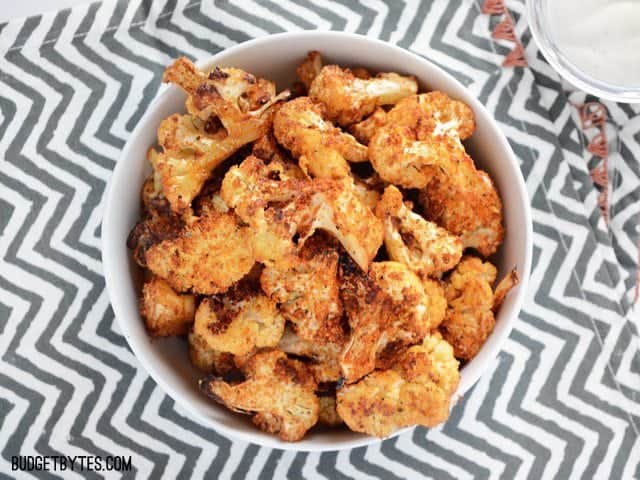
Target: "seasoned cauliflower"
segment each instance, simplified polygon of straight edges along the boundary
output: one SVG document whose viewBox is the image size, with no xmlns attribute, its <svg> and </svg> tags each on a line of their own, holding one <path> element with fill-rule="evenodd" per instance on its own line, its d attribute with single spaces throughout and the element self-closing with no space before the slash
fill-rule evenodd
<svg viewBox="0 0 640 480">
<path fill-rule="evenodd" d="M 369 143 L 369 157 L 374 168 L 384 180 L 406 188 L 422 189 L 421 201 L 426 217 L 460 237 L 464 248 L 473 247 L 485 257 L 495 252 L 504 238 L 504 229 L 502 223 L 502 204 L 494 184 L 486 173 L 477 169 L 460 141 L 473 133 L 475 126 L 472 110 L 463 103 L 451 100 L 439 91 L 403 99 L 387 115 L 387 125 L 378 129 Z"/>
<path fill-rule="evenodd" d="M 329 121 L 324 120 L 324 109 L 322 105 L 313 103 L 308 97 L 299 97 L 283 105 L 275 115 L 273 125 L 275 136 L 279 143 L 291 151 L 294 156 L 298 159 L 300 167 L 306 172 L 315 177 L 339 178 L 349 176 L 350 170 L 347 161 L 354 162 L 362 162 L 367 160 L 367 148 L 363 145 L 359 144 L 354 137 L 333 126 Z"/>
<path fill-rule="evenodd" d="M 383 180 L 408 188 L 422 189 L 420 198 L 426 217 L 460 237 L 464 247 L 473 247 L 485 257 L 494 253 L 502 242 L 504 234 L 502 222 L 502 204 L 496 188 L 488 175 L 475 167 L 473 161 L 457 138 L 446 136 L 428 136 L 421 140 L 415 128 L 391 124 L 377 131 L 369 145 L 369 153 L 372 164 Z"/>
<path fill-rule="evenodd" d="M 446 294 L 448 305 L 446 316 L 440 327 L 443 336 L 453 347 L 457 358 L 467 361 L 472 359 L 478 352 L 495 326 L 494 307 L 499 306 L 507 292 L 517 283 L 517 276 L 514 271 L 502 281 L 494 294 L 492 286 L 496 279 L 497 270 L 490 262 L 484 262 L 479 258 L 467 255 L 462 260 L 453 272 L 448 280 L 446 288 Z"/>
<path fill-rule="evenodd" d="M 384 181 L 408 188 L 425 188 L 431 180 L 441 172 L 445 178 L 455 171 L 455 166 L 464 155 L 464 150 L 458 141 L 447 137 L 428 137 L 420 139 L 415 128 L 392 123 L 380 129 L 375 133 L 368 146 L 369 158 L 376 171 Z"/>
<path fill-rule="evenodd" d="M 352 174 L 352 176 L 354 183 L 355 192 L 359 198 L 361 202 L 369 207 L 371 211 L 375 212 L 376 207 L 380 199 L 381 195 L 378 191 L 372 188 L 366 182 L 359 178 Z"/>
<path fill-rule="evenodd" d="M 230 169 L 224 179 L 221 191 L 222 198 L 254 231 L 254 248 L 257 260 L 271 266 L 280 262 L 281 266 L 295 264 L 297 247 L 292 240 L 295 234 L 301 235 L 298 242 L 301 246 L 318 229 L 333 235 L 365 271 L 382 244 L 383 232 L 381 222 L 366 205 L 362 203 L 351 178 L 341 179 L 321 178 L 303 181 L 295 179 L 274 180 L 265 176 L 265 165 L 260 159 L 250 156 L 240 165 Z"/>
<path fill-rule="evenodd" d="M 368 145 L 376 132 L 379 129 L 388 123 L 387 114 L 384 109 L 379 107 L 369 116 L 363 120 L 350 126 L 348 130 L 359 142 L 365 145 Z"/>
<path fill-rule="evenodd" d="M 261 429 L 270 433 L 277 433 L 283 441 L 298 441 L 318 421 L 320 406 L 315 391 L 317 385 L 311 373 L 305 364 L 297 360 L 287 358 L 286 354 L 276 350 L 259 353 L 253 356 L 243 365 L 242 371 L 246 378 L 242 383 L 230 384 L 216 377 L 201 382 L 201 387 L 208 395 L 232 410 L 242 413 L 253 414 L 252 421 Z"/>
<path fill-rule="evenodd" d="M 519 277 L 517 272 L 514 268 L 498 284 L 495 290 L 494 294 L 493 311 L 495 315 L 500 308 L 506 296 L 513 287 L 519 283 Z"/>
<path fill-rule="evenodd" d="M 402 194 L 394 185 L 387 187 L 376 209 L 377 216 L 383 220 L 385 229 L 385 246 L 390 259 L 402 263 L 422 278 L 431 277 L 439 277 L 445 272 L 453 268 L 461 259 L 463 248 L 460 239 L 432 222 L 427 221 L 404 204 Z"/>
<path fill-rule="evenodd" d="M 282 351 L 300 357 L 305 357 L 313 361 L 308 365 L 318 383 L 336 382 L 341 378 L 341 373 L 339 360 L 343 346 L 342 342 L 316 342 L 303 339 L 287 326 L 279 342 L 278 347 Z"/>
<path fill-rule="evenodd" d="M 276 347 L 284 331 L 285 320 L 272 300 L 242 281 L 225 294 L 207 297 L 202 300 L 195 315 L 194 332 L 202 337 L 212 349 L 222 352 L 227 352 L 239 356 L 245 356 L 257 348 Z"/>
<path fill-rule="evenodd" d="M 183 228 L 176 238 L 162 241 L 149 248 L 146 253 L 146 264 L 152 272 L 166 280 L 176 290 L 182 292 L 191 290 L 195 293 L 209 295 L 223 292 L 250 271 L 255 262 L 251 242 L 246 241 L 250 233 L 248 228 L 239 223 L 239 219 L 232 213 L 199 217 Z"/>
<path fill-rule="evenodd" d="M 296 210 L 295 202 L 300 195 L 301 189 L 307 182 L 287 176 L 285 169 L 280 169 L 277 162 L 267 165 L 260 159 L 254 156 L 249 156 L 239 165 L 230 168 L 224 178 L 220 192 L 223 199 L 249 227 L 247 241 L 251 243 L 256 261 L 268 266 L 277 266 L 284 269 L 297 263 L 297 246 L 292 240 L 298 229 L 297 223 L 299 214 Z"/>
<path fill-rule="evenodd" d="M 412 127 L 417 129 L 417 136 L 421 139 L 446 135 L 462 140 L 469 138 L 475 130 L 475 120 L 473 111 L 469 106 L 462 102 L 454 100 L 444 93 L 437 91 L 410 96 L 397 103 L 388 113 L 385 121 L 389 124 Z"/>
<path fill-rule="evenodd" d="M 486 258 L 496 252 L 504 238 L 502 203 L 496 187 L 487 173 L 476 169 L 471 158 L 465 153 L 456 164 L 454 168 L 436 176 L 427 187 L 420 192 L 419 200 L 423 208 L 426 218 L 436 223 L 454 234 L 459 236 L 465 248 L 473 248 Z"/>
<path fill-rule="evenodd" d="M 305 233 L 303 239 L 307 238 L 317 230 L 321 230 L 330 234 L 337 239 L 362 270 L 367 271 L 382 244 L 384 235 L 382 223 L 362 200 L 351 178 L 333 180 L 329 179 L 314 179 L 309 185 L 307 190 L 298 207 L 302 215 L 300 231 Z"/>
<path fill-rule="evenodd" d="M 310 51 L 304 61 L 297 67 L 296 72 L 307 91 L 308 91 L 313 81 L 321 71 L 323 64 L 321 54 L 317 51 Z"/>
<path fill-rule="evenodd" d="M 136 262 L 142 267 L 147 267 L 146 253 L 154 245 L 166 240 L 175 239 L 183 229 L 185 225 L 184 218 L 176 214 L 172 211 L 168 202 L 165 197 L 159 196 L 154 197 L 147 197 L 147 202 L 143 219 L 137 223 L 131 231 L 127 239 L 127 247 L 132 250 L 132 255 Z"/>
<path fill-rule="evenodd" d="M 396 363 L 391 369 L 373 372 L 354 384 L 344 385 L 337 393 L 337 412 L 351 430 L 381 437 L 386 437 L 398 429 L 416 424 L 432 427 L 444 421 L 448 417 L 451 397 L 456 390 L 459 380 L 458 363 L 453 355 L 452 347 L 437 334 L 426 336 L 422 344 L 414 346 L 399 356 Z"/>
<path fill-rule="evenodd" d="M 324 425 L 331 427 L 335 427 L 344 423 L 337 411 L 337 403 L 335 395 L 319 395 L 319 403 L 320 407 L 318 423 Z"/>
<path fill-rule="evenodd" d="M 191 362 L 196 368 L 206 373 L 223 376 L 228 374 L 236 369 L 236 367 L 233 354 L 216 350 L 210 347 L 206 339 L 192 329 L 188 334 L 189 354 Z"/>
<path fill-rule="evenodd" d="M 328 118 L 342 126 L 346 126 L 360 121 L 372 113 L 378 106 L 395 104 L 402 99 L 417 92 L 418 84 L 414 76 L 402 76 L 396 73 L 380 73 L 375 77 L 367 79 L 358 78 L 348 69 L 342 68 L 336 65 L 329 65 L 322 68 L 320 72 L 314 79 L 309 89 L 309 97 L 315 102 L 323 103 L 326 107 Z"/>
<path fill-rule="evenodd" d="M 430 321 L 432 328 L 437 328 L 445 318 L 448 305 L 443 284 L 438 280 L 427 278 L 422 280 L 422 284 L 425 292 L 429 300 L 429 309 Z"/>
<path fill-rule="evenodd" d="M 259 78 L 241 69 L 216 67 L 208 73 L 202 72 L 187 58 L 181 57 L 166 69 L 163 76 L 163 82 L 176 84 L 188 94 L 187 107 L 189 113 L 206 121 L 211 119 L 211 113 L 215 114 L 226 128 L 225 122 L 231 119 L 238 118 L 238 114 L 260 115 L 277 102 L 288 98 L 288 91 L 284 91 L 277 96 L 274 82 Z M 222 110 L 222 116 L 218 110 Z"/>
<path fill-rule="evenodd" d="M 286 92 L 279 96 L 275 96 L 275 85 L 265 80 L 256 78 L 242 70 L 230 68 L 216 68 L 208 76 L 201 72 L 189 61 L 183 57 L 179 59 L 165 71 L 164 81 L 176 83 L 190 95 L 187 101 L 189 115 L 173 115 L 162 122 L 158 132 L 159 142 L 164 152 L 155 156 L 153 164 L 161 179 L 164 193 L 175 212 L 182 212 L 188 208 L 192 199 L 196 196 L 213 169 L 244 145 L 259 138 L 267 133 L 271 125 L 274 104 L 288 96 Z"/>
<path fill-rule="evenodd" d="M 149 333 L 153 336 L 173 336 L 186 334 L 194 320 L 195 308 L 195 299 L 193 295 L 176 293 L 169 284 L 162 279 L 154 276 L 142 287 L 142 296 L 140 302 L 140 312 Z"/>
<path fill-rule="evenodd" d="M 227 140 L 226 132 L 222 130 L 209 134 L 197 125 L 195 116 L 175 114 L 163 120 L 158 130 L 159 143 L 163 148 L 162 154 L 153 150 L 149 157 L 155 172 L 159 178 L 164 194 L 169 201 L 173 210 L 178 213 L 183 213 L 189 208 L 191 201 L 195 198 L 215 167 L 238 149 L 242 145 L 236 145 L 235 140 Z"/>
<path fill-rule="evenodd" d="M 263 270 L 260 280 L 263 291 L 278 304 L 285 318 L 294 324 L 297 334 L 303 339 L 320 343 L 341 341 L 345 334 L 341 324 L 342 310 L 337 277 L 339 256 L 336 250 L 315 238 L 310 238 L 301 250 L 299 260 L 291 268 L 279 268 L 279 266 L 268 266 Z"/>
<path fill-rule="evenodd" d="M 348 262 L 342 262 L 341 267 L 341 292 L 345 310 L 351 329 L 351 335 L 344 349 L 340 363 L 345 381 L 349 383 L 354 382 L 374 369 L 378 358 L 388 346 L 409 345 L 420 340 L 433 328 L 429 307 L 429 299 L 419 278 L 404 265 L 396 262 L 373 262 L 368 274 L 364 274 Z"/>
<path fill-rule="evenodd" d="M 159 175 L 155 171 L 144 181 L 141 193 L 142 206 L 145 212 L 148 212 L 150 206 L 163 198 L 163 195 L 161 181 Z M 151 157 L 156 154 L 155 150 L 151 148 L 147 153 L 147 159 L 151 164 Z"/>
</svg>

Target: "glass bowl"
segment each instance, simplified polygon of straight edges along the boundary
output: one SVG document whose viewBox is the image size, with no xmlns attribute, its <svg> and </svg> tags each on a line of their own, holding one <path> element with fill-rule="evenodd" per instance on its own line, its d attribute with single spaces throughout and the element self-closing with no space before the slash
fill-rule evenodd
<svg viewBox="0 0 640 480">
<path fill-rule="evenodd" d="M 640 103 L 640 86 L 621 86 L 598 79 L 586 73 L 570 61 L 553 38 L 550 18 L 551 12 L 549 7 L 553 2 L 562 0 L 527 0 L 527 12 L 531 32 L 534 39 L 549 64 L 567 81 L 579 89 L 604 99 L 627 103 Z"/>
</svg>

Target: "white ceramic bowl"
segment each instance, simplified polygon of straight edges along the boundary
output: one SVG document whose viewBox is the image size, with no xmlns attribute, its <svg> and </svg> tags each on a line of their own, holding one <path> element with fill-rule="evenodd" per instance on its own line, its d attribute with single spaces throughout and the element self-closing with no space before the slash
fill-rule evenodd
<svg viewBox="0 0 640 480">
<path fill-rule="evenodd" d="M 496 183 L 504 202 L 504 213 L 507 234 L 503 245 L 495 258 L 501 277 L 515 266 L 522 277 L 520 285 L 509 294 L 498 315 L 496 327 L 477 357 L 463 368 L 456 398 L 464 394 L 477 380 L 496 356 L 518 315 L 529 276 L 532 247 L 532 227 L 528 196 L 518 163 L 505 137 L 495 121 L 480 103 L 459 82 L 429 61 L 390 44 L 357 35 L 334 32 L 309 31 L 268 36 L 235 46 L 199 63 L 203 69 L 217 65 L 238 67 L 277 82 L 279 90 L 287 88 L 294 79 L 296 67 L 309 50 L 320 50 L 326 61 L 343 65 L 362 66 L 375 71 L 393 71 L 417 76 L 423 89 L 440 90 L 469 104 L 476 114 L 477 131 L 466 145 L 478 165 L 489 173 Z M 197 381 L 201 374 L 190 364 L 184 339 L 150 340 L 138 311 L 138 298 L 140 274 L 126 247 L 127 235 L 140 216 L 140 188 L 151 169 L 145 159 L 146 150 L 156 142 L 156 131 L 161 120 L 173 113 L 184 111 L 185 94 L 174 86 L 163 88 L 132 133 L 111 178 L 102 226 L 102 250 L 104 274 L 113 309 L 123 334 L 142 365 L 154 379 L 177 403 L 220 433 L 270 447 L 308 451 L 335 450 L 365 445 L 379 440 L 345 429 L 312 431 L 299 443 L 287 443 L 258 430 L 247 417 L 232 412 L 206 398 L 197 388 Z"/>
</svg>

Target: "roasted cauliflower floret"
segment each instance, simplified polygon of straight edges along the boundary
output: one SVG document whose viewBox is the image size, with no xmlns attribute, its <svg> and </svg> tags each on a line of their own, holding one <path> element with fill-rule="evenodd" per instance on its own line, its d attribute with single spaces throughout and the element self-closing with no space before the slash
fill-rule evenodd
<svg viewBox="0 0 640 480">
<path fill-rule="evenodd" d="M 500 281 L 497 286 L 494 293 L 493 312 L 497 314 L 506 296 L 512 288 L 516 286 L 519 282 L 519 276 L 516 270 L 514 269 L 509 272 L 509 274 Z"/>
<path fill-rule="evenodd" d="M 494 304 L 501 303 L 508 290 L 514 286 L 517 281 L 517 276 L 514 271 L 504 279 L 494 296 L 492 286 L 496 279 L 497 270 L 490 262 L 484 262 L 479 258 L 466 255 L 453 272 L 447 282 L 446 291 L 448 306 L 445 319 L 440 327 L 443 337 L 453 346 L 456 357 L 466 361 L 471 360 L 478 352 L 492 331 L 495 325 Z"/>
<path fill-rule="evenodd" d="M 259 138 L 267 133 L 271 125 L 273 111 L 270 107 L 287 96 L 288 92 L 275 96 L 275 85 L 271 82 L 256 78 L 244 71 L 232 68 L 214 69 L 208 76 L 201 72 L 189 61 L 183 57 L 179 59 L 165 71 L 164 81 L 176 83 L 189 94 L 187 105 L 190 115 L 173 115 L 162 123 L 158 132 L 159 142 L 165 151 L 154 157 L 154 167 L 160 176 L 164 192 L 176 212 L 183 212 L 194 198 L 214 168 L 244 145 Z"/>
<path fill-rule="evenodd" d="M 403 203 L 402 193 L 393 185 L 387 187 L 376 209 L 377 216 L 383 220 L 385 229 L 385 246 L 390 259 L 402 263 L 422 278 L 431 277 L 439 277 L 445 272 L 452 269 L 461 260 L 463 247 L 460 239 L 434 223 L 427 221 Z"/>
<path fill-rule="evenodd" d="M 321 70 L 323 65 L 321 54 L 317 51 L 310 51 L 304 61 L 297 67 L 296 72 L 301 81 L 304 85 L 307 91 L 308 91 L 314 79 L 317 77 Z"/>
<path fill-rule="evenodd" d="M 194 320 L 195 308 L 195 299 L 193 295 L 176 293 L 169 284 L 159 277 L 153 277 L 142 287 L 142 296 L 140 302 L 140 311 L 148 331 L 153 336 L 173 336 L 186 334 Z"/>
<path fill-rule="evenodd" d="M 408 188 L 422 189 L 420 198 L 426 217 L 461 238 L 463 246 L 475 248 L 485 257 L 494 253 L 503 240 L 504 230 L 502 223 L 502 204 L 497 191 L 490 178 L 485 172 L 478 170 L 458 139 L 448 136 L 428 136 L 421 141 L 415 128 L 391 124 L 377 131 L 369 145 L 369 153 L 372 164 L 383 180 Z"/>
<path fill-rule="evenodd" d="M 235 139 L 228 139 L 223 129 L 209 135 L 203 128 L 197 126 L 198 122 L 196 118 L 190 115 L 183 115 L 175 114 L 162 121 L 158 131 L 159 144 L 164 148 L 162 153 L 152 151 L 149 157 L 155 171 L 160 180 L 163 192 L 175 212 L 182 213 L 187 209 L 215 168 L 224 160 L 236 151 L 241 145 L 237 144 Z"/>
<path fill-rule="evenodd" d="M 306 232 L 304 239 L 317 230 L 321 230 L 330 234 L 338 240 L 347 252 L 364 271 L 368 270 L 370 264 L 382 244 L 384 233 L 382 223 L 362 200 L 351 178 L 334 180 L 326 179 L 315 179 L 310 183 L 309 188 L 298 207 L 304 215 L 300 223 L 302 232 Z"/>
<path fill-rule="evenodd" d="M 398 429 L 417 424 L 432 427 L 444 421 L 448 417 L 451 397 L 456 390 L 459 380 L 458 363 L 454 357 L 451 346 L 437 334 L 426 336 L 422 345 L 413 346 L 400 355 L 392 369 L 373 372 L 355 384 L 345 385 L 337 392 L 337 412 L 351 430 L 381 437 L 386 437 Z"/>
<path fill-rule="evenodd" d="M 341 292 L 345 310 L 351 329 L 351 335 L 343 351 L 340 363 L 345 380 L 350 384 L 374 370 L 377 358 L 390 346 L 396 349 L 401 345 L 409 345 L 420 340 L 433 328 L 436 319 L 432 320 L 429 310 L 429 299 L 419 278 L 404 265 L 396 262 L 374 262 L 371 266 L 369 273 L 364 274 L 348 262 L 342 262 L 341 267 Z"/>
<path fill-rule="evenodd" d="M 324 178 L 303 181 L 292 179 L 280 181 L 265 177 L 265 164 L 257 157 L 248 157 L 241 165 L 231 168 L 223 181 L 221 193 L 223 199 L 253 229 L 254 247 L 257 260 L 271 266 L 281 262 L 280 266 L 296 264 L 297 247 L 292 240 L 296 233 L 300 235 L 300 246 L 318 229 L 333 235 L 365 271 L 381 246 L 383 234 L 381 222 L 360 199 L 351 179 L 328 179 Z"/>
<path fill-rule="evenodd" d="M 176 290 L 182 292 L 191 290 L 195 293 L 207 295 L 223 292 L 250 271 L 255 262 L 251 242 L 246 239 L 251 235 L 248 227 L 242 225 L 233 213 L 199 217 L 183 228 L 177 238 L 166 240 L 152 246 L 146 253 L 147 266 L 152 272 L 166 280 Z"/>
<path fill-rule="evenodd" d="M 273 180 L 306 179 L 307 176 L 287 153 L 277 143 L 275 137 L 272 132 L 270 132 L 254 142 L 252 149 L 252 155 L 262 160 L 266 166 L 262 174 Z"/>
<path fill-rule="evenodd" d="M 498 191 L 487 173 L 476 169 L 471 158 L 465 152 L 454 165 L 454 167 L 445 169 L 432 180 L 427 187 L 421 191 L 419 199 L 426 217 L 454 234 L 459 236 L 465 248 L 473 248 L 485 257 L 495 253 L 504 239 L 502 204 Z"/>
<path fill-rule="evenodd" d="M 287 357 L 285 353 L 276 350 L 256 354 L 243 365 L 242 370 L 246 378 L 242 383 L 230 384 L 218 378 L 214 378 L 201 382 L 201 388 L 214 399 L 234 411 L 253 415 L 252 421 L 261 429 L 270 433 L 277 433 L 283 441 L 299 441 L 309 429 L 317 423 L 319 415 L 319 401 L 315 393 L 317 385 L 310 371 L 304 363 Z"/>
<path fill-rule="evenodd" d="M 222 376 L 234 371 L 236 367 L 234 359 L 234 355 L 228 352 L 223 352 L 211 348 L 209 344 L 204 337 L 197 333 L 192 329 L 188 335 L 189 355 L 192 364 L 197 368 L 205 373 L 214 374 Z"/>
<path fill-rule="evenodd" d="M 444 287 L 442 282 L 430 278 L 422 279 L 422 283 L 425 293 L 429 300 L 429 308 L 430 322 L 433 328 L 437 328 L 442 322 L 446 316 L 447 306 L 448 306 Z"/>
<path fill-rule="evenodd" d="M 460 141 L 473 133 L 475 126 L 472 110 L 461 102 L 453 101 L 440 91 L 405 98 L 386 114 L 388 124 L 378 129 L 369 143 L 369 157 L 372 164 L 383 180 L 407 188 L 423 189 L 421 200 L 426 217 L 460 237 L 464 247 L 474 248 L 484 256 L 488 256 L 495 252 L 503 240 L 504 230 L 502 223 L 502 204 L 494 184 L 486 173 L 477 169 Z"/>
<path fill-rule="evenodd" d="M 222 181 L 221 197 L 249 227 L 247 242 L 251 243 L 256 261 L 268 266 L 278 266 L 278 268 L 287 268 L 297 263 L 297 246 L 292 240 L 298 229 L 298 212 L 295 204 L 306 181 L 289 178 L 280 168 L 274 169 L 272 164 L 267 165 L 260 159 L 254 156 L 249 156 L 239 165 L 230 168 Z"/>
<path fill-rule="evenodd" d="M 217 66 L 207 73 L 201 71 L 187 58 L 181 57 L 166 69 L 163 76 L 163 82 L 175 84 L 184 90 L 189 96 L 187 100 L 187 108 L 189 113 L 208 121 L 213 112 L 224 125 L 226 119 L 224 115 L 218 115 L 217 108 L 211 105 L 229 108 L 224 111 L 232 117 L 238 113 L 259 115 L 275 103 L 288 97 L 288 93 L 285 89 L 280 95 L 276 95 L 276 89 L 274 83 L 265 79 L 258 78 L 243 70 L 235 68 L 222 68 Z"/>
<path fill-rule="evenodd" d="M 376 110 L 369 116 L 363 120 L 350 126 L 349 131 L 359 142 L 365 145 L 368 145 L 373 137 L 377 130 L 384 126 L 388 123 L 387 114 L 383 108 L 376 108 Z"/>
<path fill-rule="evenodd" d="M 313 238 L 305 244 L 300 253 L 299 261 L 289 268 L 267 267 L 263 270 L 260 280 L 263 291 L 278 304 L 285 318 L 294 324 L 297 334 L 303 339 L 320 343 L 341 341 L 345 334 L 341 324 L 342 310 L 337 277 L 339 256 L 336 250 Z"/>
<path fill-rule="evenodd" d="M 127 239 L 127 247 L 132 250 L 132 255 L 135 261 L 142 267 L 147 267 L 146 253 L 153 246 L 163 241 L 176 238 L 185 226 L 184 218 L 176 214 L 172 211 L 167 199 L 161 196 L 155 197 L 148 197 L 143 219 L 137 223 L 130 233 Z"/>
<path fill-rule="evenodd" d="M 159 175 L 154 171 L 144 182 L 141 192 L 141 197 L 143 209 L 147 212 L 150 206 L 151 205 L 159 200 L 163 199 L 163 195 L 161 181 Z M 150 157 L 156 153 L 153 149 L 149 149 L 147 153 L 147 158 L 151 164 Z"/>
<path fill-rule="evenodd" d="M 313 103 L 308 97 L 300 97 L 284 104 L 275 115 L 273 124 L 275 136 L 279 143 L 291 151 L 294 156 L 298 159 L 300 167 L 306 172 L 315 177 L 339 178 L 349 176 L 350 170 L 347 161 L 354 162 L 362 162 L 367 160 L 367 148 L 357 142 L 355 138 L 335 127 L 328 121 L 324 120 L 324 109 L 322 105 Z"/>
<path fill-rule="evenodd" d="M 444 93 L 437 91 L 411 96 L 403 99 L 387 114 L 386 123 L 417 128 L 418 137 L 422 139 L 432 136 L 437 136 L 445 135 L 464 140 L 470 137 L 475 130 L 475 120 L 473 111 L 469 106 L 462 102 L 454 100 Z"/>
<path fill-rule="evenodd" d="M 284 331 L 285 321 L 274 302 L 260 292 L 246 285 L 247 281 L 239 284 L 225 294 L 217 296 L 204 297 L 197 310 L 193 330 L 205 340 L 212 349 L 222 352 L 228 352 L 238 356 L 245 356 L 257 348 L 276 347 Z"/>
<path fill-rule="evenodd" d="M 309 366 L 315 379 L 319 383 L 337 382 L 341 378 L 341 373 L 339 360 L 343 346 L 342 342 L 316 342 L 303 339 L 287 326 L 279 342 L 278 347 L 283 352 L 312 360 Z"/>
<path fill-rule="evenodd" d="M 344 423 L 337 411 L 337 403 L 335 395 L 319 395 L 319 403 L 320 407 L 318 423 L 324 425 L 331 427 L 335 427 Z"/>
<path fill-rule="evenodd" d="M 372 113 L 378 106 L 395 104 L 402 99 L 417 92 L 418 86 L 414 76 L 402 76 L 395 73 L 381 73 L 372 78 L 364 79 L 356 77 L 349 69 L 345 69 L 335 65 L 329 65 L 324 67 L 314 79 L 309 89 L 309 97 L 315 102 L 321 102 L 326 106 L 328 118 L 342 126 L 346 126 L 360 121 Z"/>
<path fill-rule="evenodd" d="M 376 190 L 372 188 L 364 181 L 359 178 L 352 176 L 354 181 L 355 192 L 359 198 L 361 202 L 369 207 L 371 211 L 375 212 L 376 207 L 382 195 Z"/>
<path fill-rule="evenodd" d="M 425 188 L 433 178 L 443 171 L 443 176 L 448 176 L 460 158 L 465 156 L 463 148 L 458 141 L 447 137 L 427 137 L 423 139 L 418 138 L 415 128 L 392 123 L 376 131 L 368 146 L 369 157 L 373 166 L 383 180 L 407 188 Z"/>
</svg>

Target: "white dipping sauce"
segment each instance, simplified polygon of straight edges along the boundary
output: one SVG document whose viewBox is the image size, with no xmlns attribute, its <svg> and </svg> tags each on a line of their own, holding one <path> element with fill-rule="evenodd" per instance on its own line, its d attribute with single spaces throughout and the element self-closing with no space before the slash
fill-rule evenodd
<svg viewBox="0 0 640 480">
<path fill-rule="evenodd" d="M 565 57 L 579 69 L 595 79 L 623 87 L 640 87 L 640 0 L 547 0 L 547 13 L 551 37 Z"/>
</svg>

